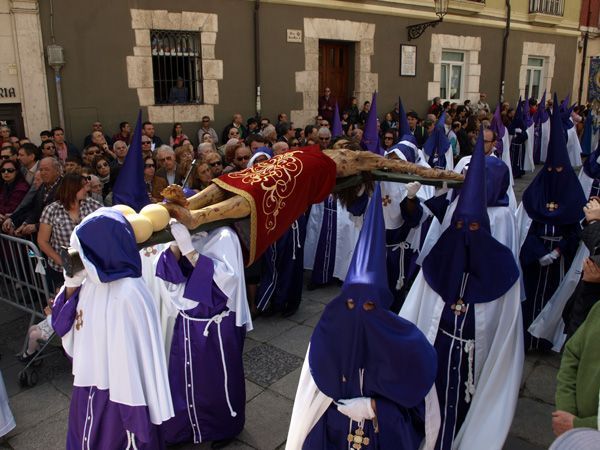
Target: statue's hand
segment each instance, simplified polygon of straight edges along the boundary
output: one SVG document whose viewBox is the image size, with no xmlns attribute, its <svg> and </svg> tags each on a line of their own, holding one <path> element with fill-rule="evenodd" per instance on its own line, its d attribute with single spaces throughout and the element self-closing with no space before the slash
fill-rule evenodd
<svg viewBox="0 0 600 450">
<path fill-rule="evenodd" d="M 174 203 L 163 203 L 163 205 L 169 212 L 170 216 L 191 230 L 196 227 L 194 227 L 193 219 L 189 210 L 184 207 Z"/>
</svg>

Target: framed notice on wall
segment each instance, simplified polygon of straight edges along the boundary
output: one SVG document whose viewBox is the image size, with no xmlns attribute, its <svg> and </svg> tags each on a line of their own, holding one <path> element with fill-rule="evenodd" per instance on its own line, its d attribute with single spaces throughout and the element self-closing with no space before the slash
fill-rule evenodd
<svg viewBox="0 0 600 450">
<path fill-rule="evenodd" d="M 417 47 L 412 45 L 401 45 L 400 54 L 400 76 L 416 76 L 416 69 Z"/>
</svg>

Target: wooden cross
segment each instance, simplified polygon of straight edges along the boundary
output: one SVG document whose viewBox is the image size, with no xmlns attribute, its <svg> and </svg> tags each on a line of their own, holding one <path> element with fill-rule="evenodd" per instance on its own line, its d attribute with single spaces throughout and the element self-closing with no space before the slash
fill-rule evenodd
<svg viewBox="0 0 600 450">
<path fill-rule="evenodd" d="M 75 327 L 77 331 L 81 329 L 83 326 L 83 310 L 79 310 L 75 317 L 76 321 Z"/>
<path fill-rule="evenodd" d="M 364 436 L 364 430 L 360 426 L 355 432 L 355 434 L 349 433 L 347 438 L 348 444 L 352 444 L 352 448 L 356 450 L 361 450 L 363 446 L 368 446 L 370 442 L 369 438 Z"/>
<path fill-rule="evenodd" d="M 546 204 L 546 208 L 551 212 L 555 211 L 559 206 L 558 204 L 554 202 L 551 202 Z"/>
</svg>

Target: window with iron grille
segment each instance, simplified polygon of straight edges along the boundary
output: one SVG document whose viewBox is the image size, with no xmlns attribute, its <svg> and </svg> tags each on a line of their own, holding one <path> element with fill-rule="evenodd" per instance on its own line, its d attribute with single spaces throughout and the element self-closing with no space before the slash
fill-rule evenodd
<svg viewBox="0 0 600 450">
<path fill-rule="evenodd" d="M 564 0 L 530 0 L 529 5 L 529 13 L 539 13 L 559 16 L 563 16 L 564 10 Z"/>
<path fill-rule="evenodd" d="M 202 84 L 202 71 L 201 56 L 200 33 L 191 31 L 151 30 L 151 42 L 153 77 L 155 104 L 201 104 L 203 99 Z"/>
</svg>

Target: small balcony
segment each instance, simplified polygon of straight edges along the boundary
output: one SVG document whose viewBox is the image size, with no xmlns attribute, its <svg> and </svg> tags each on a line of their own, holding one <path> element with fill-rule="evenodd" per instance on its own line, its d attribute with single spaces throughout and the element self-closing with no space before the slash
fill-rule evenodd
<svg viewBox="0 0 600 450">
<path fill-rule="evenodd" d="M 563 18 L 565 4 L 565 0 L 529 0 L 529 21 L 537 25 L 550 26 L 554 26 L 562 22 Z"/>
<path fill-rule="evenodd" d="M 466 15 L 473 15 L 479 13 L 483 11 L 485 7 L 485 0 L 450 0 L 448 7 L 449 12 Z"/>
</svg>

